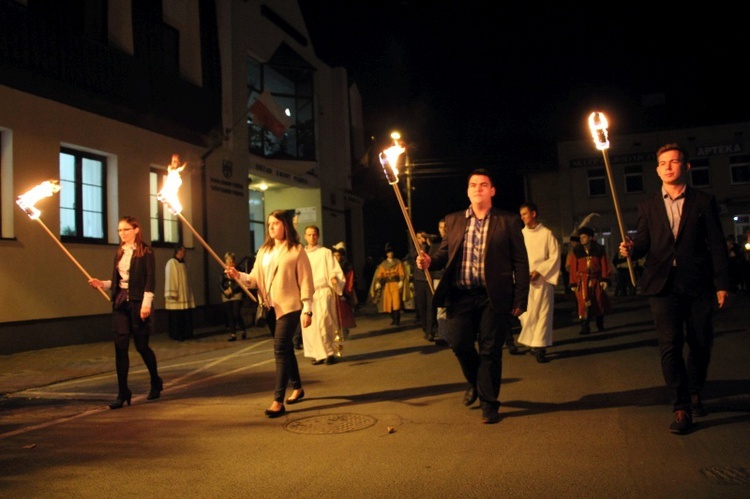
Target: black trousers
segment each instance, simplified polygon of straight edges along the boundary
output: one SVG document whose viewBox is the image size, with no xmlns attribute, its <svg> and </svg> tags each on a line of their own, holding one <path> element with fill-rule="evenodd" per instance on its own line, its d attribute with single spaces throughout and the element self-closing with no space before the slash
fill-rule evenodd
<svg viewBox="0 0 750 499">
<path fill-rule="evenodd" d="M 277 319 L 275 313 L 275 308 L 270 308 L 267 317 L 267 323 L 270 331 L 274 338 L 274 354 L 276 370 L 276 380 L 274 396 L 274 400 L 280 403 L 284 402 L 287 385 L 291 382 L 292 388 L 296 390 L 302 388 L 302 384 L 297 359 L 294 352 L 293 341 L 294 334 L 300 323 L 301 310 L 291 312 Z"/>
<path fill-rule="evenodd" d="M 426 337 L 435 336 L 437 332 L 437 311 L 432 306 L 432 299 L 433 295 L 429 287 L 428 281 L 414 280 L 414 299 L 416 308 L 421 326 Z"/>
<path fill-rule="evenodd" d="M 141 301 L 128 301 L 113 312 L 113 320 L 115 355 L 116 368 L 118 385 L 118 392 L 120 396 L 125 396 L 130 393 L 128 386 L 129 360 L 129 344 L 131 335 L 137 351 L 141 356 L 149 372 L 151 385 L 157 385 L 160 380 L 158 375 L 156 355 L 149 345 L 149 337 L 152 329 L 153 315 L 149 316 L 145 321 L 140 318 Z"/>
<path fill-rule="evenodd" d="M 648 298 L 656 327 L 663 376 L 669 391 L 674 411 L 683 410 L 690 412 L 690 394 L 699 394 L 705 384 L 713 343 L 713 313 L 714 295 L 710 292 L 698 296 L 691 296 L 671 285 L 665 293 Z M 684 344 L 688 345 L 687 360 L 683 356 Z"/>
<path fill-rule="evenodd" d="M 502 369 L 502 349 L 505 339 L 509 332 L 508 314 L 495 312 L 491 307 L 485 289 L 470 291 L 452 290 L 449 303 L 446 304 L 448 327 L 447 340 L 458 360 L 464 376 L 470 385 L 476 386 L 481 407 L 497 410 L 500 406 L 499 397 Z"/>
</svg>

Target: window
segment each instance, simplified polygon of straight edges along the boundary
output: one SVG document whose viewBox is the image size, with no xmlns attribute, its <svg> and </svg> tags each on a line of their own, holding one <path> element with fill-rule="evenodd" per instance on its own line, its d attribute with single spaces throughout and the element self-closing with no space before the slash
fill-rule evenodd
<svg viewBox="0 0 750 499">
<path fill-rule="evenodd" d="M 731 182 L 733 184 L 745 184 L 750 183 L 750 155 L 741 155 L 739 156 L 733 156 L 729 158 L 730 160 Z"/>
<path fill-rule="evenodd" d="M 625 193 L 641 193 L 644 191 L 643 184 L 642 165 L 631 165 L 629 166 L 625 166 L 624 172 L 625 188 Z"/>
<path fill-rule="evenodd" d="M 588 179 L 589 197 L 595 197 L 606 195 L 606 176 L 605 171 L 602 167 L 597 169 L 592 169 L 587 171 Z"/>
<path fill-rule="evenodd" d="M 105 196 L 106 174 L 106 157 L 94 154 L 61 147 L 60 158 L 60 233 L 63 240 L 79 242 L 106 242 L 106 201 Z"/>
<path fill-rule="evenodd" d="M 691 169 L 689 171 L 691 185 L 695 187 L 710 187 L 710 174 L 708 158 L 700 158 L 698 159 L 690 160 Z"/>
<path fill-rule="evenodd" d="M 251 249 L 254 255 L 265 240 L 265 228 L 266 226 L 264 210 L 264 196 L 262 191 L 254 190 L 249 190 L 249 223 L 251 242 Z"/>
<path fill-rule="evenodd" d="M 248 114 L 247 121 L 249 132 L 249 150 L 254 154 L 268 158 L 315 160 L 315 125 L 314 116 L 313 83 L 314 69 L 286 45 L 282 45 L 267 64 L 262 64 L 250 58 L 247 59 Z M 269 108 L 276 108 L 269 113 Z M 278 123 L 284 124 L 279 128 Z"/>
<path fill-rule="evenodd" d="M 181 225 L 177 216 L 172 214 L 166 206 L 157 200 L 157 195 L 163 186 L 167 176 L 165 170 L 161 170 L 151 167 L 149 180 L 150 192 L 150 227 L 153 246 L 170 246 L 182 241 Z"/>
</svg>

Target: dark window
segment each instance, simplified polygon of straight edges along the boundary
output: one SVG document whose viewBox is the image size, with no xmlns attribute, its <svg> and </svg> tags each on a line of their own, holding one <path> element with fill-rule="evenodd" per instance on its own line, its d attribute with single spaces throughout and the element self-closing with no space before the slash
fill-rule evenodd
<svg viewBox="0 0 750 499">
<path fill-rule="evenodd" d="M 60 236 L 65 240 L 80 242 L 106 242 L 106 200 L 105 196 L 106 176 L 106 157 L 94 154 L 61 147 L 60 156 Z"/>
<path fill-rule="evenodd" d="M 691 185 L 695 187 L 711 187 L 710 177 L 709 162 L 708 158 L 698 158 L 690 161 L 691 169 L 689 170 Z"/>
<path fill-rule="evenodd" d="M 731 183 L 734 184 L 745 184 L 750 183 L 750 155 L 742 155 L 738 156 L 734 156 L 730 157 Z"/>
<path fill-rule="evenodd" d="M 589 197 L 595 197 L 603 196 L 607 194 L 606 186 L 606 174 L 604 168 L 599 168 L 597 169 L 592 169 L 587 171 L 588 181 Z"/>
<path fill-rule="evenodd" d="M 163 186 L 167 176 L 165 171 L 154 168 L 151 168 L 149 181 L 150 187 L 150 228 L 152 245 L 157 246 L 171 246 L 182 241 L 182 227 L 177 215 L 172 214 L 166 206 L 157 200 L 157 195 Z"/>
<path fill-rule="evenodd" d="M 625 192 L 628 193 L 642 193 L 644 190 L 642 169 L 642 165 L 627 165 L 624 170 Z"/>
<path fill-rule="evenodd" d="M 313 90 L 314 68 L 295 53 L 287 45 L 282 45 L 267 64 L 262 64 L 249 57 L 247 61 L 248 110 L 249 148 L 251 153 L 267 158 L 315 160 L 315 124 Z"/>
</svg>

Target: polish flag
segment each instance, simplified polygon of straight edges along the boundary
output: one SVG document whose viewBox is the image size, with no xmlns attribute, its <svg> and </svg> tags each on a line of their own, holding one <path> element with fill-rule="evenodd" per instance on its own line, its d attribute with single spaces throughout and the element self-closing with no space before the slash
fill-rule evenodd
<svg viewBox="0 0 750 499">
<path fill-rule="evenodd" d="M 276 104 L 269 91 L 264 90 L 256 100 L 252 104 L 249 109 L 253 123 L 254 123 L 268 130 L 278 138 L 282 137 L 284 132 L 294 123 Z"/>
</svg>

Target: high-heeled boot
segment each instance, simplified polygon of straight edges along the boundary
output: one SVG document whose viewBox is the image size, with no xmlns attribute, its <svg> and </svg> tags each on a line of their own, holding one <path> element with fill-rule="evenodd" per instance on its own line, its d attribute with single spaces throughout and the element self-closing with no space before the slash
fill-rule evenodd
<svg viewBox="0 0 750 499">
<path fill-rule="evenodd" d="M 109 409 L 117 409 L 122 408 L 126 402 L 129 407 L 131 404 L 132 393 L 128 390 L 127 392 L 123 393 L 124 392 L 119 393 L 116 400 L 109 404 Z"/>
<path fill-rule="evenodd" d="M 151 388 L 149 393 L 146 400 L 152 400 L 160 398 L 160 394 L 163 389 L 163 382 L 161 378 L 157 378 L 157 380 L 151 382 Z"/>
</svg>

